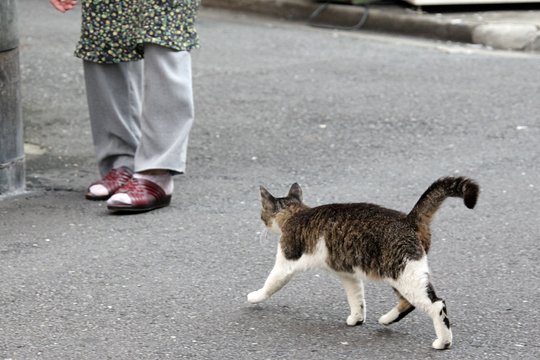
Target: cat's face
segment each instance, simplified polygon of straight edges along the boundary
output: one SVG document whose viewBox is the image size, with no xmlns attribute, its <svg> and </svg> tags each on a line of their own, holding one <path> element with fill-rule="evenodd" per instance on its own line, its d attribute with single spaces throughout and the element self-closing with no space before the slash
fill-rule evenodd
<svg viewBox="0 0 540 360">
<path fill-rule="evenodd" d="M 267 191 L 264 187 L 260 186 L 261 202 L 262 206 L 261 211 L 261 218 L 267 228 L 273 232 L 280 233 L 279 225 L 276 221 L 276 217 L 281 213 L 294 206 L 303 206 L 302 199 L 302 191 L 299 185 L 295 182 L 291 187 L 287 196 L 280 198 L 275 197 Z"/>
</svg>

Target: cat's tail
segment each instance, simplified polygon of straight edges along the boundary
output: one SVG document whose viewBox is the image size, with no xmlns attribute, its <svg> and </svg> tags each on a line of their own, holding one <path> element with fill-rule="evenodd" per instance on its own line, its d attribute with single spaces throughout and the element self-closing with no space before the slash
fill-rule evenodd
<svg viewBox="0 0 540 360">
<path fill-rule="evenodd" d="M 480 190 L 479 186 L 474 180 L 464 177 L 444 177 L 434 182 L 422 195 L 411 211 L 407 216 L 408 220 L 418 227 L 429 226 L 433 216 L 443 202 L 448 197 L 459 197 L 464 199 L 464 203 L 467 208 L 473 209 L 476 205 Z"/>
</svg>

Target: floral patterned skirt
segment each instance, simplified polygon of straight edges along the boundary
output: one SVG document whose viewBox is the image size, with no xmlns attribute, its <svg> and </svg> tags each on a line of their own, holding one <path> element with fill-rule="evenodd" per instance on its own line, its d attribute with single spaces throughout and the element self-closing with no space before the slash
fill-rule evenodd
<svg viewBox="0 0 540 360">
<path fill-rule="evenodd" d="M 178 51 L 187 51 L 199 46 L 198 38 L 194 25 L 197 10 L 199 6 L 200 0 L 82 0 L 82 17 L 81 36 L 75 52 L 76 56 L 91 62 L 112 64 L 122 62 L 139 60 L 144 57 L 144 43 L 152 43 Z"/>
</svg>

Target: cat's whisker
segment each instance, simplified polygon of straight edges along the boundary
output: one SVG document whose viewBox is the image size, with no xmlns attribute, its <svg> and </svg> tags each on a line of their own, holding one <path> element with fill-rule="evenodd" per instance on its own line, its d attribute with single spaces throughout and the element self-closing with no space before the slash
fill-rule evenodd
<svg viewBox="0 0 540 360">
<path fill-rule="evenodd" d="M 262 230 L 263 231 L 257 232 L 260 234 L 259 239 L 259 243 L 261 246 L 262 247 L 264 242 L 266 242 L 268 235 L 268 230 L 265 226 Z"/>
</svg>

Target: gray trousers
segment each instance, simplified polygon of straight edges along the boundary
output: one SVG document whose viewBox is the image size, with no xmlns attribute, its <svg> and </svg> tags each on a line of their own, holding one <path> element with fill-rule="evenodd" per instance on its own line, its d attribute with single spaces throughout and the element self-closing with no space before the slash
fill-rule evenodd
<svg viewBox="0 0 540 360">
<path fill-rule="evenodd" d="M 97 161 L 102 176 L 115 167 L 126 166 L 137 172 L 153 169 L 167 169 L 174 173 L 181 173 L 185 171 L 189 133 L 194 119 L 191 66 L 190 52 L 177 52 L 157 45 L 145 44 L 145 60 L 115 64 L 100 64 L 84 61 L 84 70 L 87 96 L 91 126 Z"/>
</svg>

